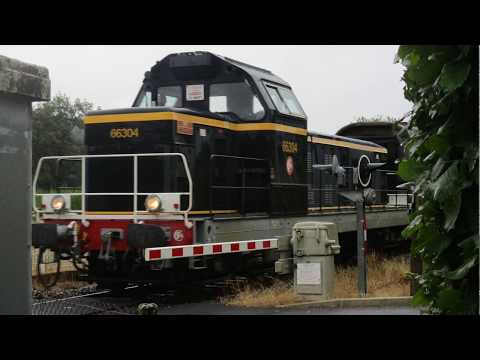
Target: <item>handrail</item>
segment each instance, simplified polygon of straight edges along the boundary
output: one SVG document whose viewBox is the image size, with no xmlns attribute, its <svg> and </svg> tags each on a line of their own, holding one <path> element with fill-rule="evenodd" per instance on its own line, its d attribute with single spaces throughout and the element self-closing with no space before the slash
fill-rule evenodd
<svg viewBox="0 0 480 360">
<path fill-rule="evenodd" d="M 133 218 L 135 222 L 138 220 L 138 196 L 149 195 L 152 193 L 138 193 L 138 157 L 180 157 L 189 183 L 189 188 L 188 192 L 176 192 L 171 194 L 184 195 L 188 195 L 188 208 L 185 210 L 180 210 L 168 213 L 177 213 L 183 215 L 185 224 L 189 228 L 194 225 L 188 219 L 188 213 L 191 209 L 193 205 L 193 182 L 185 155 L 181 153 L 143 153 L 141 154 L 117 154 L 95 155 L 81 155 L 59 156 L 48 156 L 40 158 L 39 162 L 36 169 L 33 181 L 33 208 L 37 215 L 47 212 L 37 208 L 36 203 L 36 197 L 44 195 L 74 195 L 81 196 L 81 210 L 70 210 L 71 213 L 80 213 L 82 220 L 86 220 L 85 207 L 85 200 L 86 196 L 121 196 L 133 196 L 134 203 L 133 206 Z M 122 157 L 134 159 L 133 173 L 134 177 L 133 192 L 129 193 L 86 193 L 86 165 L 85 159 L 96 158 L 122 158 Z M 69 193 L 36 193 L 38 179 L 43 162 L 47 160 L 74 160 L 81 161 L 81 192 Z"/>
</svg>

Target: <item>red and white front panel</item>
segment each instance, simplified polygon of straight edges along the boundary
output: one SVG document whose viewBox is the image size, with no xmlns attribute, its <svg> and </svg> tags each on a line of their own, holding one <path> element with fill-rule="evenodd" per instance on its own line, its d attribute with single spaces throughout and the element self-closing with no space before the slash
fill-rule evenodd
<svg viewBox="0 0 480 360">
<path fill-rule="evenodd" d="M 216 243 L 191 245 L 150 248 L 145 249 L 145 261 L 151 261 L 189 257 L 226 254 L 227 253 L 246 252 L 260 250 L 266 250 L 278 248 L 278 239 L 275 238 L 271 239 L 267 239 L 244 241 Z"/>
</svg>

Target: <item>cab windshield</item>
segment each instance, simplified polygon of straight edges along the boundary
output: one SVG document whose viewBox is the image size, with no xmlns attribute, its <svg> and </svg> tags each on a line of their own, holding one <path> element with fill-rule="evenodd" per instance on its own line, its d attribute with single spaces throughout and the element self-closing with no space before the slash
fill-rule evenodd
<svg viewBox="0 0 480 360">
<path fill-rule="evenodd" d="M 165 86 L 157 88 L 157 101 L 156 106 L 176 107 L 177 108 L 182 107 L 182 90 L 181 86 Z"/>
<path fill-rule="evenodd" d="M 258 98 L 253 91 L 247 81 L 242 82 L 220 83 L 211 84 L 209 88 L 209 112 L 218 113 L 228 115 L 232 115 L 232 114 L 242 120 L 250 121 L 261 120 L 265 114 L 265 110 Z"/>
<path fill-rule="evenodd" d="M 237 120 L 252 121 L 257 121 L 263 119 L 265 115 L 265 109 L 247 81 L 240 82 L 218 83 L 210 84 L 208 90 L 208 108 L 210 112 L 222 114 L 233 118 Z M 185 106 L 184 101 L 184 87 L 179 85 L 174 86 L 162 86 L 157 88 L 156 94 L 146 89 L 142 90 L 133 107 L 166 107 L 181 108 Z"/>
</svg>

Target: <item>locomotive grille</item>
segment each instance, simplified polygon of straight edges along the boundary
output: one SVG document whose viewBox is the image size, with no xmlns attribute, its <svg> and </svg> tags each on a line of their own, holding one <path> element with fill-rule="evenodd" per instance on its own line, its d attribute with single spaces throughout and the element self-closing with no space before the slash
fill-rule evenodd
<svg viewBox="0 0 480 360">
<path fill-rule="evenodd" d="M 335 180 L 333 176 L 326 172 L 322 172 L 321 177 L 322 180 L 320 184 L 324 185 L 320 187 L 321 201 L 322 206 L 333 206 L 337 204 L 337 200 L 336 187 Z M 333 160 L 333 154 L 324 154 L 323 164 L 331 164 Z"/>
<path fill-rule="evenodd" d="M 306 163 L 308 187 L 308 206 L 311 207 L 318 207 L 319 205 L 319 200 L 315 201 L 315 194 L 313 180 L 312 158 L 312 153 L 311 151 L 307 151 Z"/>
<path fill-rule="evenodd" d="M 326 185 L 320 188 L 321 197 L 321 201 L 324 206 L 332 206 L 337 205 L 337 199 L 336 186 L 334 185 Z"/>
<path fill-rule="evenodd" d="M 307 154 L 307 171 L 308 173 L 312 173 L 312 155 L 311 151 L 308 151 Z"/>
</svg>

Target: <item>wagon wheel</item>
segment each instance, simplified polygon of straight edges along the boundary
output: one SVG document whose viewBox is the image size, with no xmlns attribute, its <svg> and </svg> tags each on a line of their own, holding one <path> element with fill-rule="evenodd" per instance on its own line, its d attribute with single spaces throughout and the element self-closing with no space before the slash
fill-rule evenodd
<svg viewBox="0 0 480 360">
<path fill-rule="evenodd" d="M 60 272 L 60 266 L 61 264 L 60 259 L 60 255 L 58 251 L 54 251 L 47 248 L 40 248 L 39 250 L 37 264 L 37 272 L 40 283 L 47 289 L 53 287 L 57 282 L 59 278 Z M 55 272 L 50 274 L 46 271 L 47 265 L 54 265 L 51 267 L 55 267 Z"/>
</svg>

